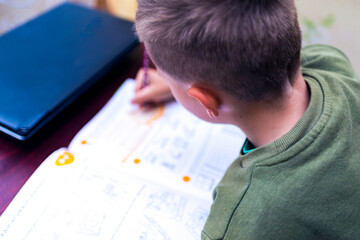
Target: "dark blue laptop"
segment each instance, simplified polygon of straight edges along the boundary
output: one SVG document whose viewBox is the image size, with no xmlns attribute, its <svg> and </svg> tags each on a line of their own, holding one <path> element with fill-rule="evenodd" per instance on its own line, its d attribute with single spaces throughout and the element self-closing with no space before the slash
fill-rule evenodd
<svg viewBox="0 0 360 240">
<path fill-rule="evenodd" d="M 129 53 L 138 43 L 133 31 L 133 23 L 118 18 L 105 13 L 90 9 L 77 5 L 66 3 L 55 8 L 19 27 L 5 34 L 0 37 L 0 131 L 20 140 L 25 140 L 29 138 L 93 84 L 101 78 L 111 66 Z"/>
</svg>

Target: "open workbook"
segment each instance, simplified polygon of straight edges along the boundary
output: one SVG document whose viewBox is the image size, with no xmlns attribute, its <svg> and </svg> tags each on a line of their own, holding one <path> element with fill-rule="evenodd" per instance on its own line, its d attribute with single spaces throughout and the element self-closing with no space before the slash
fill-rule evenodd
<svg viewBox="0 0 360 240">
<path fill-rule="evenodd" d="M 200 233 L 209 212 L 212 201 L 212 192 L 228 167 L 237 156 L 245 138 L 244 134 L 236 128 L 228 125 L 209 124 L 200 120 L 193 116 L 176 103 L 172 103 L 149 110 L 140 109 L 130 103 L 134 90 L 134 81 L 127 80 L 107 104 L 74 138 L 68 148 L 59 149 L 50 155 L 33 174 L 20 191 L 0 218 L 0 239 L 68 240 L 79 239 L 140 239 L 144 240 L 173 239 L 200 239 Z"/>
</svg>

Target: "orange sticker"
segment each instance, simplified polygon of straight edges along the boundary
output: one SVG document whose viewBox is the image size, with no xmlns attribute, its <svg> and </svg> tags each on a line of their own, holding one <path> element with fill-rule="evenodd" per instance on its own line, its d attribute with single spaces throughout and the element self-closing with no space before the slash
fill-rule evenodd
<svg viewBox="0 0 360 240">
<path fill-rule="evenodd" d="M 140 163 L 140 159 L 135 159 L 134 162 L 135 164 L 139 164 Z"/>
<path fill-rule="evenodd" d="M 84 141 L 80 141 L 82 142 L 80 143 L 84 145 L 88 143 L 87 142 L 86 140 L 82 140 Z"/>
<path fill-rule="evenodd" d="M 74 156 L 69 152 L 65 152 L 59 156 L 55 163 L 57 166 L 61 166 L 71 164 L 74 160 Z"/>
<path fill-rule="evenodd" d="M 189 182 L 190 181 L 190 177 L 188 176 L 184 176 L 183 179 L 184 182 Z"/>
</svg>

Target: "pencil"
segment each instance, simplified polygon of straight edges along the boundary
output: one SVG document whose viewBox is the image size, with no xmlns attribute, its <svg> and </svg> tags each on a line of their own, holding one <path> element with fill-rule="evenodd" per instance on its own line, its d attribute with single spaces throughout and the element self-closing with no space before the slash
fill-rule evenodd
<svg viewBox="0 0 360 240">
<path fill-rule="evenodd" d="M 142 88 L 146 87 L 149 83 L 148 77 L 149 63 L 149 57 L 146 49 L 144 46 L 143 62 L 144 76 L 144 78 L 141 89 Z"/>
</svg>

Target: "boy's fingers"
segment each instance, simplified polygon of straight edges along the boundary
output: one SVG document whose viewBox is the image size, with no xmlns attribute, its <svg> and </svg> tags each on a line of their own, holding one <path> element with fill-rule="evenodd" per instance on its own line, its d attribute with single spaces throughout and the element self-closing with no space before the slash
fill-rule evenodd
<svg viewBox="0 0 360 240">
<path fill-rule="evenodd" d="M 136 78 L 135 95 L 131 101 L 134 104 L 142 105 L 150 102 L 155 103 L 159 103 L 171 99 L 172 95 L 170 90 L 168 86 L 162 78 L 160 77 L 155 69 L 149 69 L 148 75 L 150 82 L 150 84 L 143 88 L 143 84 L 145 72 L 144 69 L 140 69 L 137 74 Z"/>
<path fill-rule="evenodd" d="M 141 91 L 137 91 L 134 97 L 131 101 L 134 104 L 138 104 L 140 105 L 146 102 L 152 101 L 157 96 L 155 95 L 153 90 L 150 90 L 152 89 L 148 87 L 148 88 L 141 89 Z"/>
</svg>

